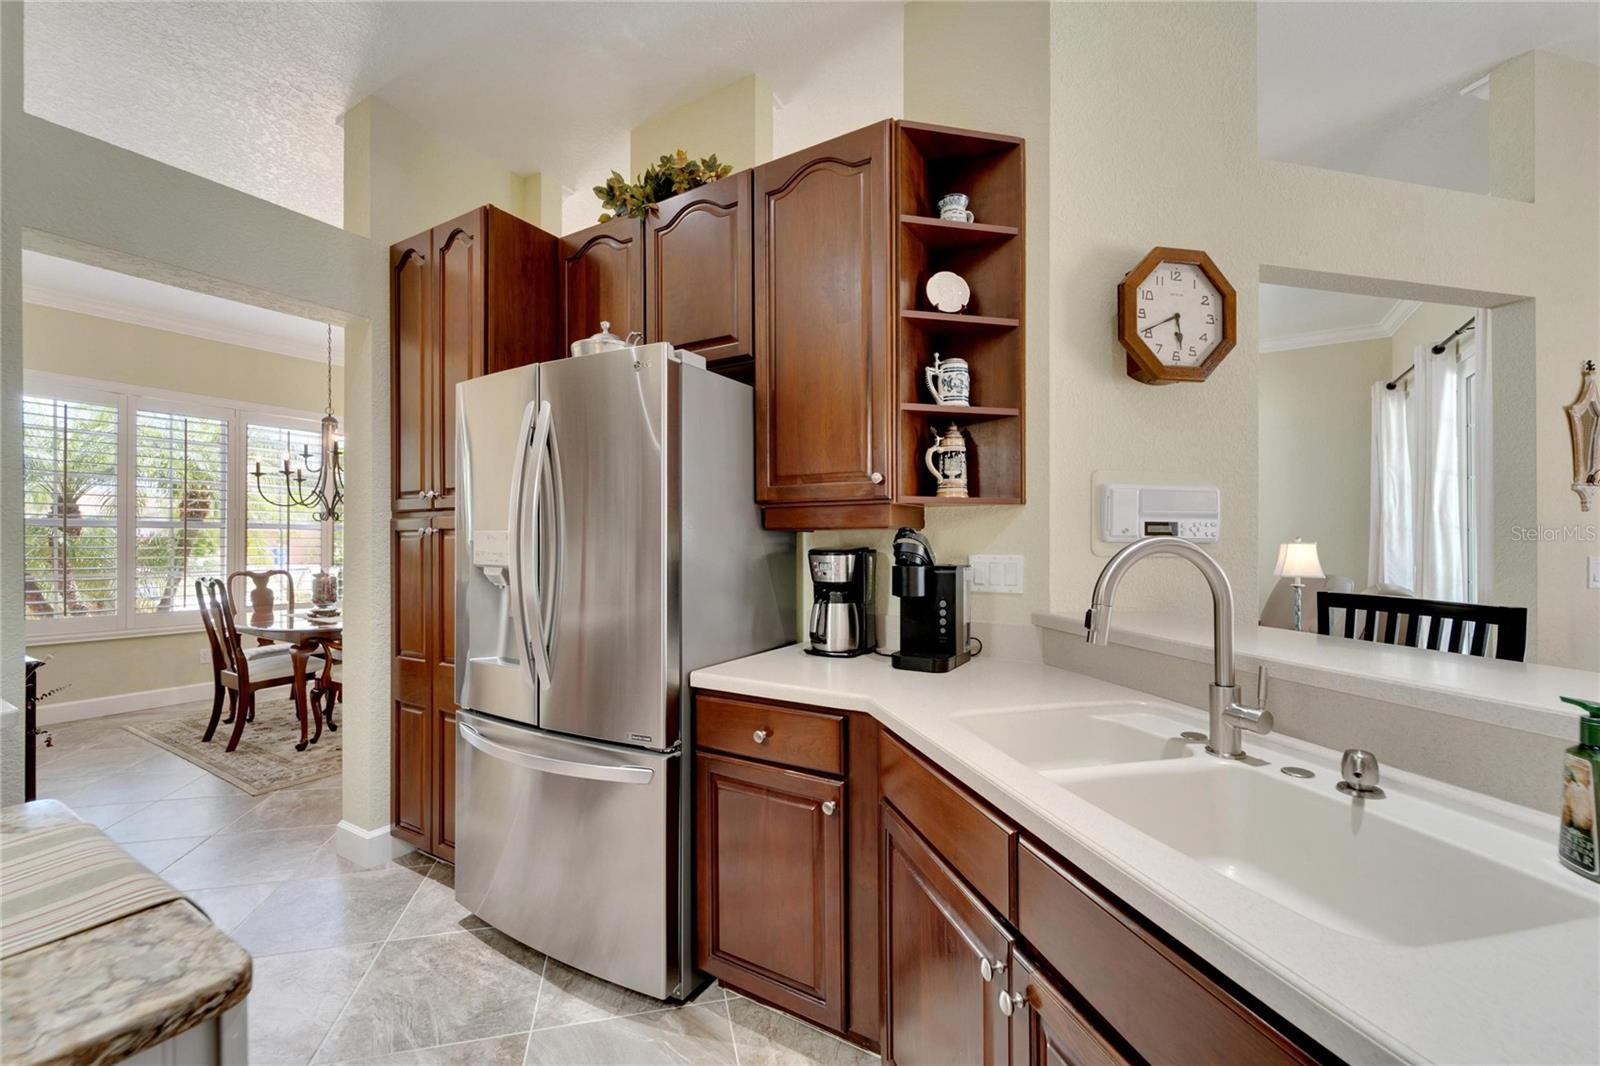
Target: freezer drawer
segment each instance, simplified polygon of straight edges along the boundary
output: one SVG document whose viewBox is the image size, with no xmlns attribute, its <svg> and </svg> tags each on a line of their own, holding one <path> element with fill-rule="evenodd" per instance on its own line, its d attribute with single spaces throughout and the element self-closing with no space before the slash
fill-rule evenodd
<svg viewBox="0 0 1600 1066">
<path fill-rule="evenodd" d="M 567 965 L 659 999 L 677 995 L 680 976 L 681 901 L 678 896 L 678 819 L 680 756 L 578 741 L 464 711 L 458 713 L 456 895 L 459 902 L 495 928 Z"/>
</svg>

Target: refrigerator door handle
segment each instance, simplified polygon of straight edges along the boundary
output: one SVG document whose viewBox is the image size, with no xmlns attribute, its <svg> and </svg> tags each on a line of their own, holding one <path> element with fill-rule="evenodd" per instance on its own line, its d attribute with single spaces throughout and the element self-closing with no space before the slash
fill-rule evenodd
<svg viewBox="0 0 1600 1066">
<path fill-rule="evenodd" d="M 487 755 L 534 771 L 569 777 L 623 784 L 649 784 L 654 776 L 654 768 L 640 766 L 616 766 L 586 763 L 554 758 L 522 751 L 494 742 L 465 722 L 457 720 L 458 731 L 468 744 Z"/>
<path fill-rule="evenodd" d="M 508 521 L 512 553 L 511 580 L 513 605 L 520 639 L 536 684 L 550 685 L 549 664 L 545 654 L 545 642 L 543 630 L 543 608 L 537 583 L 532 592 L 540 632 L 532 634 L 524 585 L 525 561 L 522 556 L 524 511 L 522 485 L 525 477 L 529 450 L 541 457 L 535 465 L 532 499 L 540 499 L 544 465 L 542 458 L 550 429 L 551 405 L 546 401 L 537 404 L 530 402 L 524 410 L 522 428 L 519 432 L 515 475 L 512 479 Z"/>
<path fill-rule="evenodd" d="M 545 636 L 546 684 L 550 683 L 553 673 L 559 630 L 557 615 L 563 594 L 566 557 L 566 522 L 565 499 L 556 427 L 552 416 L 548 424 L 547 446 L 541 455 L 541 462 L 549 464 L 549 492 L 553 523 L 551 570 L 552 585 L 548 590 L 541 586 L 541 591 L 547 594 L 545 599 L 542 632 Z"/>
</svg>

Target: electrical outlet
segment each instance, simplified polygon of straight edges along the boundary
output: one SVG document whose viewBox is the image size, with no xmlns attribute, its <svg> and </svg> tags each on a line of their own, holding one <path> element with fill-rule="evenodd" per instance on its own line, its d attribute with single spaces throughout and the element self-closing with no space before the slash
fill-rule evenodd
<svg viewBox="0 0 1600 1066">
<path fill-rule="evenodd" d="M 1592 589 L 1600 589 L 1600 556 L 1588 556 L 1587 561 L 1587 588 Z"/>
<path fill-rule="evenodd" d="M 973 555 L 969 557 L 968 588 L 974 592 L 1019 594 L 1023 593 L 1023 557 L 1019 555 Z"/>
</svg>

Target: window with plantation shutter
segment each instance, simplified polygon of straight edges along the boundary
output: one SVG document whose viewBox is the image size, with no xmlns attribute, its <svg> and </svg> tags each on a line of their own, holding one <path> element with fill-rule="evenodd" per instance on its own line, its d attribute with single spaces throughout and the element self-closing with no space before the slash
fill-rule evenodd
<svg viewBox="0 0 1600 1066">
<path fill-rule="evenodd" d="M 228 420 L 140 408 L 137 412 L 134 439 L 135 546 L 133 610 L 139 615 L 198 609 L 193 582 L 199 578 L 223 578 L 227 575 Z"/>
<path fill-rule="evenodd" d="M 24 597 L 29 642 L 43 644 L 145 633 L 199 632 L 194 581 L 244 570 L 288 569 L 295 579 L 297 605 L 310 606 L 312 575 L 329 568 L 342 585 L 342 529 L 289 502 L 281 471 L 287 454 L 293 471 L 314 483 L 321 445 L 320 423 L 314 416 L 29 370 L 25 376 L 23 404 L 25 538 Z M 253 474 L 258 461 L 263 469 L 259 487 Z"/>
<path fill-rule="evenodd" d="M 39 622 L 112 616 L 118 612 L 119 578 L 118 490 L 119 486 L 119 407 L 114 404 L 25 395 L 23 401 L 24 512 L 25 532 L 24 599 L 27 618 Z"/>
</svg>

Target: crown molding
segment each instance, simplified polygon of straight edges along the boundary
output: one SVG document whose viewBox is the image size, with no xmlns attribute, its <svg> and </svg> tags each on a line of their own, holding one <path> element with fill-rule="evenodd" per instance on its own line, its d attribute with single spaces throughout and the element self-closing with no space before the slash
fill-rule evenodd
<svg viewBox="0 0 1600 1066">
<path fill-rule="evenodd" d="M 168 312 L 156 312 L 121 301 L 107 300 L 60 288 L 25 282 L 21 285 L 23 302 L 84 314 L 134 325 L 322 363 L 328 357 L 323 345 L 299 344 L 283 337 Z M 343 356 L 335 351 L 334 364 L 343 365 Z"/>
<path fill-rule="evenodd" d="M 1334 329 L 1302 332 L 1261 339 L 1257 347 L 1260 352 L 1267 353 L 1390 338 L 1422 307 L 1420 301 L 1396 300 L 1388 312 L 1376 323 Z"/>
</svg>

